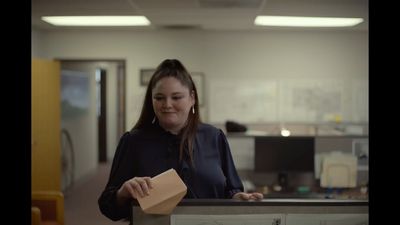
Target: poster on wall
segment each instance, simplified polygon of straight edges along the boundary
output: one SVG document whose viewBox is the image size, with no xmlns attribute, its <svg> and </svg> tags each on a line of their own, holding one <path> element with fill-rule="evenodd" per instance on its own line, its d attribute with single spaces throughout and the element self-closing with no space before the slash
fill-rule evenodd
<svg viewBox="0 0 400 225">
<path fill-rule="evenodd" d="M 143 86 L 147 86 L 149 83 L 151 78 L 155 71 L 155 69 L 141 69 L 140 72 L 140 85 Z"/>
<path fill-rule="evenodd" d="M 75 71 L 63 70 L 61 73 L 61 110 L 62 118 L 66 118 L 75 117 L 87 113 L 89 106 L 89 76 L 84 73 Z"/>
</svg>

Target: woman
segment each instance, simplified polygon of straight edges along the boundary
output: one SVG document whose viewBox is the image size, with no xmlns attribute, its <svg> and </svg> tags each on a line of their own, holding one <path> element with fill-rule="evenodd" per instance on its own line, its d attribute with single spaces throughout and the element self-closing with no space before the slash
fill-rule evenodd
<svg viewBox="0 0 400 225">
<path fill-rule="evenodd" d="M 200 121 L 198 99 L 195 85 L 191 77 L 181 62 L 175 59 L 166 59 L 158 66 L 148 85 L 140 117 L 136 124 L 130 132 L 126 132 L 121 138 L 115 154 L 108 182 L 98 201 L 101 212 L 110 219 L 117 220 L 129 217 L 131 212 L 130 201 L 140 196 L 148 195 L 148 191 L 151 186 L 151 178 L 173 167 L 185 183 L 188 191 L 185 198 L 228 198 L 248 200 L 253 199 L 262 199 L 263 195 L 259 193 L 243 193 L 243 187 L 234 165 L 227 139 L 221 130 Z"/>
</svg>

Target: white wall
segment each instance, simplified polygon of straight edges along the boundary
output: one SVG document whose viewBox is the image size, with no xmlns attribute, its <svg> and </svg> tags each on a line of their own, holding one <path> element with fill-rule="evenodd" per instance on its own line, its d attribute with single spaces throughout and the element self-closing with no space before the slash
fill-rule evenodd
<svg viewBox="0 0 400 225">
<path fill-rule="evenodd" d="M 165 58 L 180 58 L 190 71 L 204 72 L 206 76 L 206 102 L 211 96 L 207 95 L 207 88 L 214 78 L 226 78 L 227 82 L 232 78 L 244 77 L 269 79 L 274 78 L 283 78 L 348 79 L 353 78 L 368 79 L 368 32 L 360 31 L 262 31 L 135 31 L 99 31 L 70 30 L 66 31 L 53 31 L 43 32 L 40 38 L 43 45 L 41 53 L 48 58 L 75 58 L 85 59 L 106 58 L 127 59 L 126 100 L 127 112 L 126 129 L 130 129 L 138 117 L 145 88 L 140 86 L 139 79 L 139 72 L 141 68 L 148 68 L 155 67 Z M 202 109 L 202 116 L 207 118 L 207 109 Z"/>
<path fill-rule="evenodd" d="M 87 108 L 85 112 L 77 116 L 72 117 L 62 114 L 61 126 L 69 132 L 71 136 L 73 146 L 75 163 L 74 176 L 75 181 L 79 180 L 84 177 L 91 174 L 97 168 L 99 152 L 98 151 L 98 131 L 97 108 L 96 106 L 97 100 L 95 73 L 96 65 L 80 63 L 81 64 L 63 63 L 61 66 L 63 71 L 72 71 L 72 73 L 78 73 L 88 78 L 87 94 L 88 96 Z"/>
<path fill-rule="evenodd" d="M 37 30 L 32 29 L 31 32 L 31 56 L 37 58 L 43 58 L 43 52 L 44 54 L 42 43 L 42 32 L 41 32 Z"/>
<path fill-rule="evenodd" d="M 117 105 L 118 101 L 117 92 L 117 64 L 115 63 L 107 62 L 103 68 L 107 70 L 106 79 L 107 86 L 106 89 L 106 95 L 107 109 L 106 113 L 107 145 L 107 158 L 109 162 L 112 162 L 119 137 L 117 135 L 117 122 L 118 110 Z"/>
</svg>

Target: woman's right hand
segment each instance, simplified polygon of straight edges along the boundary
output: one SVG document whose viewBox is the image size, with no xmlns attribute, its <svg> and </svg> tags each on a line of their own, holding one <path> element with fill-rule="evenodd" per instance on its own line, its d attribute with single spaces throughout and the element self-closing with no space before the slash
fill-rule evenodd
<svg viewBox="0 0 400 225">
<path fill-rule="evenodd" d="M 128 199 L 132 198 L 136 199 L 139 197 L 143 197 L 147 195 L 149 195 L 149 191 L 152 187 L 152 182 L 150 177 L 135 177 L 125 182 L 124 183 L 117 192 L 117 196 L 120 200 L 121 198 Z"/>
</svg>

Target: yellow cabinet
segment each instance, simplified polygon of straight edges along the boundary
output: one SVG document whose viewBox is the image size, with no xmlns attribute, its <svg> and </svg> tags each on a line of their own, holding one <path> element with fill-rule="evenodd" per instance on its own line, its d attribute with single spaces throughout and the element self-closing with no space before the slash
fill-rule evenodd
<svg viewBox="0 0 400 225">
<path fill-rule="evenodd" d="M 31 142 L 31 156 L 32 164 L 31 168 L 32 188 L 33 191 L 37 190 L 44 191 L 46 190 L 61 191 L 61 182 L 60 178 L 61 170 L 61 153 L 60 134 L 61 130 L 60 126 L 61 120 L 60 97 L 60 62 L 51 60 L 32 59 L 31 90 Z"/>
</svg>

